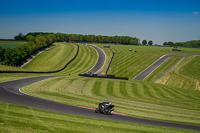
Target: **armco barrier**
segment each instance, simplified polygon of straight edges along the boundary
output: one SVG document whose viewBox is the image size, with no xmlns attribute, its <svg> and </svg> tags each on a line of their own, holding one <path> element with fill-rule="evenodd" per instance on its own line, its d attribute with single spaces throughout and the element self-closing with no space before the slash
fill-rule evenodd
<svg viewBox="0 0 200 133">
<path fill-rule="evenodd" d="M 113 53 L 109 63 L 107 68 L 105 72 L 106 76 L 107 74 L 107 73 L 111 64 L 112 61 L 114 56 L 114 51 Z"/>
<path fill-rule="evenodd" d="M 41 73 L 39 74 L 44 73 L 54 73 L 59 72 L 65 69 L 77 56 L 79 52 L 79 45 L 75 45 L 77 46 L 77 51 L 75 56 L 62 68 L 58 70 L 53 71 L 41 72 L 27 71 L 0 71 L 0 73 Z"/>
<path fill-rule="evenodd" d="M 124 77 L 115 77 L 115 75 L 103 75 L 91 74 L 93 75 L 85 74 L 79 74 L 78 76 L 90 77 L 95 78 L 102 78 L 115 79 L 128 80 L 128 78 Z"/>
</svg>

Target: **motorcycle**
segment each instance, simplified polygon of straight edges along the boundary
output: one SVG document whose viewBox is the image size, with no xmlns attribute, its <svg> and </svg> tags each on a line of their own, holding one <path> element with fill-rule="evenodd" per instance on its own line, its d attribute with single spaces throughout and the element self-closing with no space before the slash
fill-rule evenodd
<svg viewBox="0 0 200 133">
<path fill-rule="evenodd" d="M 114 108 L 114 105 L 110 105 L 106 107 L 103 106 L 105 105 L 99 104 L 100 105 L 96 107 L 95 112 L 96 113 L 102 113 L 108 115 L 110 115 L 113 110 L 114 112 L 113 106 Z"/>
</svg>

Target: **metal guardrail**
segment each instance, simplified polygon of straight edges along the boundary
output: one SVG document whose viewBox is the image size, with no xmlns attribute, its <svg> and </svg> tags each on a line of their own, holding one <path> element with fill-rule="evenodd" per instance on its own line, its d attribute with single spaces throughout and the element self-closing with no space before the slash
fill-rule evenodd
<svg viewBox="0 0 200 133">
<path fill-rule="evenodd" d="M 105 72 L 105 75 L 107 75 L 107 73 L 110 67 L 112 61 L 115 53 L 113 51 L 112 56 L 109 63 L 107 68 Z"/>
</svg>

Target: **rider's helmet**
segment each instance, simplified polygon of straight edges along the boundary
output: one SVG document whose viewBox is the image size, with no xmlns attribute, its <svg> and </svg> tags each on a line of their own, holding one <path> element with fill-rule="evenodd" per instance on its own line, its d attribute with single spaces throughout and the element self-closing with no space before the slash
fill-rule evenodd
<svg viewBox="0 0 200 133">
<path fill-rule="evenodd" d="M 108 104 L 112 101 L 109 100 L 107 100 L 107 104 Z"/>
</svg>

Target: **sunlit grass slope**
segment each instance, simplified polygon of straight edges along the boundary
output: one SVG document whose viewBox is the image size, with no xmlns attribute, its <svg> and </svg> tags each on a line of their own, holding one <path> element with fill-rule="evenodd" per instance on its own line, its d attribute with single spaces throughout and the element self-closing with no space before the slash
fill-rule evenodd
<svg viewBox="0 0 200 133">
<path fill-rule="evenodd" d="M 200 79 L 199 77 L 200 73 L 199 69 L 200 65 L 200 58 L 198 57 L 193 56 L 191 57 L 187 57 L 176 67 L 170 72 L 166 74 L 155 82 L 156 83 L 163 84 L 165 85 L 179 87 L 179 88 L 192 89 L 200 90 Z"/>
<path fill-rule="evenodd" d="M 184 75 L 189 76 L 193 78 L 195 78 L 199 80 L 200 80 L 200 56 L 196 56 L 195 58 L 191 60 L 191 61 L 181 68 L 179 72 Z"/>
<path fill-rule="evenodd" d="M 10 49 L 18 47 L 19 46 L 24 44 L 25 43 L 27 42 L 25 41 L 0 41 L 0 47 L 5 48 L 12 48 Z"/>
<path fill-rule="evenodd" d="M 64 75 L 71 73 L 69 74 L 77 75 L 81 73 L 83 73 L 91 69 L 96 63 L 98 57 L 96 51 L 92 47 L 84 45 L 79 45 L 79 51 L 78 55 L 73 62 L 72 61 L 70 65 L 68 65 L 66 69 L 58 73 L 53 73 L 54 76 L 55 75 L 59 75 L 66 74 Z M 0 73 L 0 82 L 6 81 L 13 80 L 21 78 L 36 76 L 48 75 L 52 75 L 52 74 L 38 74 L 14 73 Z M 7 66 L 3 65 L 0 65 L 0 69 L 3 70 L 10 70 L 10 71 L 14 70 L 18 71 L 25 70 L 31 70 L 29 69 L 23 69 L 16 67 Z M 39 57 L 34 60 L 40 64 L 42 64 L 43 61 L 46 62 L 43 60 L 40 60 L 40 57 Z M 31 71 L 41 71 L 39 67 L 38 69 L 33 69 L 34 68 L 35 67 L 29 66 L 32 67 L 33 70 Z M 51 53 L 51 51 L 47 51 L 44 53 L 48 52 L 48 54 L 52 54 Z M 65 57 L 67 58 L 65 64 L 67 63 L 68 59 L 69 58 Z M 63 51 L 65 54 L 68 50 L 66 48 L 67 51 Z M 52 49 L 52 51 L 53 53 L 55 48 Z M 75 50 L 77 50 L 76 48 L 75 46 Z M 60 61 L 60 59 L 57 60 L 58 61 Z M 74 53 L 71 54 L 74 55 Z M 43 54 L 42 57 L 44 57 Z M 55 69 L 58 70 L 58 69 L 59 68 Z M 75 52 L 74 50 L 73 52 Z M 46 55 L 48 56 L 50 55 Z M 56 62 L 56 59 L 55 61 Z"/>
<path fill-rule="evenodd" d="M 12 133 L 35 132 L 39 133 L 44 132 L 46 133 L 51 132 L 70 132 L 70 133 L 74 132 L 79 133 L 79 132 L 84 133 L 82 132 L 89 133 L 103 133 L 101 132 L 110 133 L 133 133 L 131 132 L 138 133 L 143 132 L 154 133 L 163 133 L 163 131 L 167 132 L 180 133 L 186 133 L 193 132 L 195 133 L 195 131 L 176 129 L 160 127 L 143 125 L 128 123 L 119 122 L 99 119 L 90 118 L 81 116 L 77 116 L 65 114 L 50 112 L 32 108 L 28 107 L 20 106 L 12 104 L 0 102 L 0 132 L 5 133 L 7 132 Z"/>
<path fill-rule="evenodd" d="M 10 66 L 4 65 L 0 65 L 0 71 L 25 71 L 25 69 L 18 67 Z"/>
<path fill-rule="evenodd" d="M 58 77 L 56 78 L 48 79 L 28 86 L 23 88 L 22 91 L 32 95 L 64 103 L 73 104 L 71 105 L 81 106 L 96 107 L 99 103 L 109 99 L 114 103 L 116 112 L 121 112 L 131 116 L 168 121 L 187 123 L 200 125 L 200 93 L 199 91 L 180 89 L 147 82 L 135 81 L 114 80 L 108 79 L 98 79 L 82 77 Z"/>
<path fill-rule="evenodd" d="M 91 47 L 86 45 L 81 45 L 80 43 L 79 47 L 79 51 L 78 55 L 73 62 L 72 62 L 68 65 L 66 69 L 58 73 L 55 74 L 70 74 L 68 73 L 75 75 L 83 73 L 89 70 L 96 64 L 98 56 L 97 57 L 97 53 L 95 49 Z"/>
<path fill-rule="evenodd" d="M 77 51 L 77 46 L 73 44 L 67 43 L 56 43 L 57 46 L 49 50 L 48 50 L 37 56 L 30 62 L 22 68 L 33 71 L 51 71 L 58 70 L 65 66 L 65 64 L 71 60 L 75 55 Z"/>
<path fill-rule="evenodd" d="M 179 62 L 183 57 L 184 56 L 174 56 L 170 58 L 156 69 L 148 76 L 145 78 L 145 81 L 149 81 L 151 82 L 153 81 L 163 74 L 169 70 Z"/>
<path fill-rule="evenodd" d="M 168 47 L 161 47 L 145 46 L 141 46 L 123 45 L 110 45 L 112 50 L 115 52 L 115 55 L 112 63 L 110 68 L 108 72 L 108 74 L 113 74 L 117 76 L 124 77 L 133 78 L 150 65 L 157 60 L 162 56 L 166 54 L 181 53 L 200 53 L 200 49 L 188 48 L 179 48 L 183 51 L 179 52 L 174 52 L 169 50 L 172 48 Z M 135 50 L 138 52 L 129 52 L 129 49 Z"/>
</svg>

